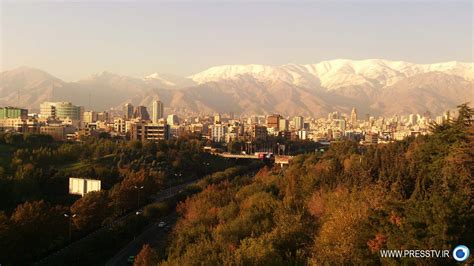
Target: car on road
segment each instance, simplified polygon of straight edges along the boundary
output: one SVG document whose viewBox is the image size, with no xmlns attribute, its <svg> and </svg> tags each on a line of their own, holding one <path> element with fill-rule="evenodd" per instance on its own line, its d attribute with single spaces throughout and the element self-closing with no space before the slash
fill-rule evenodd
<svg viewBox="0 0 474 266">
<path fill-rule="evenodd" d="M 159 221 L 158 227 L 162 228 L 165 227 L 166 223 L 162 221 L 160 223 Z"/>
<path fill-rule="evenodd" d="M 135 258 L 135 256 L 129 256 L 127 260 L 127 263 L 130 264 L 134 264 Z"/>
</svg>

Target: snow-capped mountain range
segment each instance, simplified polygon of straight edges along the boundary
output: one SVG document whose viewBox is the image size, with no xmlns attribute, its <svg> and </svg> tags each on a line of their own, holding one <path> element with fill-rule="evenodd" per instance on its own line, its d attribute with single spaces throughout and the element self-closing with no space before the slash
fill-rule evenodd
<svg viewBox="0 0 474 266">
<path fill-rule="evenodd" d="M 462 102 L 473 101 L 474 63 L 450 62 L 431 64 L 417 64 L 406 62 L 377 59 L 357 60 L 338 59 L 311 64 L 290 64 L 279 66 L 253 65 L 228 65 L 212 67 L 202 72 L 186 77 L 156 73 L 138 78 L 118 75 L 108 72 L 97 73 L 86 79 L 75 82 L 65 82 L 41 70 L 27 67 L 22 67 L 0 73 L 0 106 L 9 105 L 25 107 L 33 110 L 38 109 L 40 102 L 47 100 L 66 100 L 84 106 L 88 109 L 104 110 L 117 107 L 126 102 L 148 106 L 156 99 L 161 99 L 167 107 L 165 111 L 169 113 L 188 114 L 226 112 L 250 114 L 280 113 L 284 115 L 301 115 L 324 116 L 329 112 L 337 110 L 346 112 L 354 106 L 364 113 L 392 115 L 396 113 L 421 113 L 427 111 L 438 113 L 451 108 Z"/>
<path fill-rule="evenodd" d="M 226 79 L 238 79 L 246 75 L 261 81 L 283 81 L 294 85 L 306 87 L 321 87 L 329 89 L 335 89 L 348 86 L 369 85 L 375 87 L 383 87 L 392 85 L 401 80 L 416 75 L 431 72 L 441 72 L 459 76 L 471 81 L 474 79 L 474 71 L 472 63 L 449 62 L 433 64 L 417 64 L 400 61 L 391 61 L 379 59 L 358 60 L 336 59 L 338 60 L 323 61 L 316 64 L 290 64 L 279 66 L 253 65 L 232 65 L 216 66 L 197 74 L 190 76 L 191 79 L 198 83 L 204 83 Z"/>
</svg>

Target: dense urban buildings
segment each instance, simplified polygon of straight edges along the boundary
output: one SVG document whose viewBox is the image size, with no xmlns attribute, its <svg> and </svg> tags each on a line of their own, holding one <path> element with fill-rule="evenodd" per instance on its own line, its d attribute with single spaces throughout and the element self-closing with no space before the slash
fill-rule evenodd
<svg viewBox="0 0 474 266">
<path fill-rule="evenodd" d="M 176 138 L 188 134 L 196 134 L 215 143 L 228 143 L 236 141 L 250 141 L 265 140 L 271 136 L 294 140 L 296 139 L 323 142 L 328 142 L 346 139 L 370 145 L 404 139 L 409 136 L 427 134 L 432 123 L 440 124 L 450 119 L 454 115 L 448 111 L 443 114 L 432 118 L 429 112 L 422 114 L 394 115 L 390 117 L 377 117 L 366 114 L 363 120 L 359 119 L 356 108 L 352 108 L 348 115 L 337 111 L 328 114 L 327 119 L 298 116 L 292 117 L 286 117 L 280 114 L 241 116 L 237 120 L 232 113 L 225 113 L 187 117 L 180 117 L 173 113 L 165 115 L 163 102 L 157 100 L 152 102 L 151 111 L 151 120 L 146 106 L 134 106 L 130 103 L 123 104 L 122 112 L 113 112 L 89 110 L 85 111 L 82 107 L 69 102 L 45 102 L 40 105 L 40 114 L 28 114 L 28 110 L 14 107 L 0 107 L 0 131 L 33 132 L 52 135 L 56 140 L 78 140 L 82 137 L 94 135 L 104 132 L 116 137 L 121 137 L 136 140 L 145 140 L 152 141 L 162 139 Z"/>
</svg>

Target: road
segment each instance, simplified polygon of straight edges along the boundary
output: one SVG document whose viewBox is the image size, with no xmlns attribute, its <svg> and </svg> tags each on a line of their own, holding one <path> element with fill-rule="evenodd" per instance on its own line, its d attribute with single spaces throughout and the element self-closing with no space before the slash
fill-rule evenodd
<svg viewBox="0 0 474 266">
<path fill-rule="evenodd" d="M 137 237 L 126 246 L 105 264 L 107 266 L 124 266 L 128 265 L 127 261 L 130 256 L 136 256 L 139 252 L 144 244 L 149 244 L 152 246 L 156 246 L 162 241 L 166 241 L 166 236 L 170 231 L 163 227 L 159 227 L 158 222 L 150 225 Z M 163 217 L 160 221 L 166 222 L 166 226 L 172 226 L 176 222 L 178 215 L 174 212 L 173 214 Z"/>
<path fill-rule="evenodd" d="M 121 223 L 131 216 L 135 214 L 137 210 L 133 210 L 117 219 L 111 223 L 107 225 L 103 226 L 80 239 L 59 250 L 54 253 L 49 255 L 41 260 L 35 263 L 35 265 L 47 265 L 49 260 L 74 247 L 80 243 L 93 237 L 107 230 L 113 226 Z M 153 198 L 154 202 L 158 202 L 163 201 L 176 195 L 182 190 L 186 188 L 189 185 L 193 184 L 197 182 L 197 179 L 186 183 L 168 188 L 156 194 Z"/>
</svg>

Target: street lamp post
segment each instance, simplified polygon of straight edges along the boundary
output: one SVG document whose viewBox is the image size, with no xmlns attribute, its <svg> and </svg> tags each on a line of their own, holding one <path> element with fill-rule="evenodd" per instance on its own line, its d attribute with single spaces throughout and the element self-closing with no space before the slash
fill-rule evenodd
<svg viewBox="0 0 474 266">
<path fill-rule="evenodd" d="M 143 186 L 139 186 L 141 187 L 135 186 L 134 187 L 136 190 L 137 188 L 137 209 L 141 208 L 140 207 L 140 190 L 141 190 L 145 187 Z"/>
<path fill-rule="evenodd" d="M 65 213 L 64 216 L 65 217 L 69 219 L 69 228 L 68 232 L 69 236 L 69 243 L 71 243 L 72 239 L 72 218 L 76 217 L 78 215 L 74 214 L 71 214 Z"/>
<path fill-rule="evenodd" d="M 140 211 L 136 211 L 135 216 L 135 226 L 134 235 L 134 239 L 136 239 L 139 229 L 138 222 L 139 224 L 139 216 L 143 213 Z"/>
</svg>

